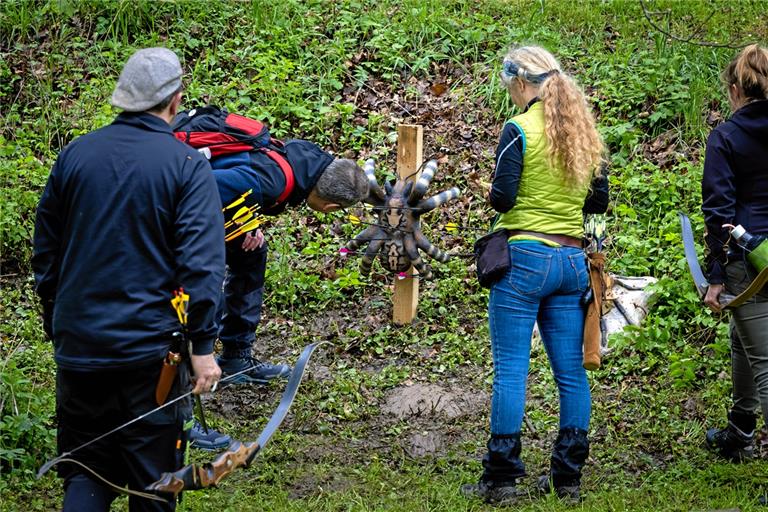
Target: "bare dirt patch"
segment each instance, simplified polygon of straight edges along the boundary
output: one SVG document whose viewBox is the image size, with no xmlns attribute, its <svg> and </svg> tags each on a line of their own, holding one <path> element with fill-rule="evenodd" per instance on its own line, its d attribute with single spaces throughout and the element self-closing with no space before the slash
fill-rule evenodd
<svg viewBox="0 0 768 512">
<path fill-rule="evenodd" d="M 412 434 L 406 439 L 405 448 L 405 452 L 411 457 L 418 458 L 430 455 L 435 455 L 443 452 L 445 445 L 445 437 L 441 432 L 435 431 L 426 431 L 424 432 L 417 432 Z"/>
<path fill-rule="evenodd" d="M 449 419 L 456 419 L 473 413 L 483 406 L 484 399 L 478 393 L 463 389 L 450 389 L 440 385 L 428 383 L 413 383 L 396 388 L 390 392 L 381 410 L 382 414 L 390 415 L 398 419 L 402 419 L 414 416 L 418 417 L 427 416 L 443 416 Z"/>
</svg>

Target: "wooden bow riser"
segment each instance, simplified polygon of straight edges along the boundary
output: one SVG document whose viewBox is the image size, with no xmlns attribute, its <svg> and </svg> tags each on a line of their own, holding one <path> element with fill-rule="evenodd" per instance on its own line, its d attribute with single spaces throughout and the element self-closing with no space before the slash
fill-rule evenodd
<svg viewBox="0 0 768 512">
<path fill-rule="evenodd" d="M 238 468 L 248 466 L 260 449 L 257 442 L 242 443 L 236 440 L 228 450 L 217 457 L 214 461 L 200 465 L 192 464 L 175 472 L 162 474 L 159 480 L 146 489 L 159 494 L 168 494 L 176 498 L 181 491 L 197 490 L 210 487 L 215 487 L 226 477 Z"/>
</svg>

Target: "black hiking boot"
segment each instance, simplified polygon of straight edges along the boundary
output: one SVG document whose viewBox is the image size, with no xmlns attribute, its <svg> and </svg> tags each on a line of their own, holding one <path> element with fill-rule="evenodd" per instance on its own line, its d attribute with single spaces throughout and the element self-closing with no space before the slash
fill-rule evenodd
<svg viewBox="0 0 768 512">
<path fill-rule="evenodd" d="M 580 488 L 582 469 L 589 454 L 589 442 L 586 431 L 578 428 L 564 428 L 559 431 L 552 450 L 550 474 L 540 477 L 537 483 L 537 490 L 548 495 L 553 490 L 558 497 L 569 504 L 574 505 L 581 501 Z"/>
<path fill-rule="evenodd" d="M 516 486 L 517 479 L 525 475 L 525 468 L 520 458 L 521 450 L 520 433 L 492 435 L 487 443 L 487 452 L 484 456 L 482 461 L 484 472 L 477 484 L 466 484 L 461 486 L 460 490 L 461 494 L 467 497 L 479 497 L 492 504 L 499 505 L 508 505 L 514 503 L 522 493 Z"/>
<path fill-rule="evenodd" d="M 460 493 L 467 498 L 479 498 L 490 504 L 505 506 L 514 504 L 523 493 L 516 487 L 515 482 L 508 482 L 501 484 L 495 484 L 492 482 L 484 482 L 482 480 L 475 484 L 465 484 L 460 487 Z"/>
<path fill-rule="evenodd" d="M 756 421 L 756 415 L 737 411 L 731 411 L 727 427 L 723 429 L 710 428 L 706 434 L 706 441 L 709 448 L 722 457 L 732 462 L 737 463 L 748 461 L 754 457 L 754 444 Z"/>
<path fill-rule="evenodd" d="M 217 362 L 222 371 L 222 375 L 226 377 L 236 373 L 243 372 L 227 381 L 230 384 L 267 384 L 271 381 L 277 379 L 288 379 L 293 368 L 284 364 L 272 364 L 263 362 L 256 359 L 250 355 L 250 351 L 243 351 L 233 354 L 226 353 L 219 357 Z"/>
<path fill-rule="evenodd" d="M 582 498 L 580 494 L 580 484 L 576 484 L 574 485 L 563 485 L 554 489 L 557 497 L 567 504 L 571 505 L 575 505 L 581 502 Z M 537 490 L 542 494 L 550 494 L 552 491 L 551 475 L 541 475 L 537 482 Z"/>
<path fill-rule="evenodd" d="M 191 447 L 207 451 L 217 451 L 226 448 L 231 444 L 232 440 L 230 436 L 219 432 L 211 428 L 206 431 L 199 421 L 195 420 L 193 425 L 189 432 L 189 439 Z"/>
</svg>

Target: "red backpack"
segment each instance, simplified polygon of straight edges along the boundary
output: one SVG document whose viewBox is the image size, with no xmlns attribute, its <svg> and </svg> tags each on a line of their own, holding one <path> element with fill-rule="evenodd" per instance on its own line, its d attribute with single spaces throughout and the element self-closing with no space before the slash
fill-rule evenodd
<svg viewBox="0 0 768 512">
<path fill-rule="evenodd" d="M 289 163 L 281 151 L 283 143 L 271 137 L 267 126 L 259 120 L 228 112 L 215 106 L 206 106 L 179 113 L 174 119 L 171 127 L 177 139 L 197 149 L 208 148 L 211 158 L 234 153 L 257 150 L 263 153 L 276 162 L 285 175 L 286 187 L 277 200 L 277 204 L 284 202 L 292 193 L 295 181 L 293 171 Z"/>
</svg>

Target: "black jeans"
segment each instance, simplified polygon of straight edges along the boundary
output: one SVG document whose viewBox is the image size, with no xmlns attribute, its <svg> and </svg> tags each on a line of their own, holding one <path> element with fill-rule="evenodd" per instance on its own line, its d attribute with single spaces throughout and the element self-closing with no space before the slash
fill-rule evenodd
<svg viewBox="0 0 768 512">
<path fill-rule="evenodd" d="M 162 362 L 158 362 L 124 371 L 108 371 L 82 372 L 59 369 L 57 374 L 58 453 L 65 453 L 155 408 L 155 389 Z M 183 428 L 185 420 L 191 416 L 191 402 L 187 399 L 173 404 L 70 455 L 116 485 L 143 491 L 145 487 L 159 478 L 162 472 L 175 471 L 182 466 L 186 441 Z M 58 475 L 64 479 L 64 511 L 107 511 L 116 494 L 77 465 L 63 463 L 58 466 Z M 175 502 L 159 502 L 131 496 L 129 500 L 130 511 L 170 511 L 175 509 Z M 181 388 L 178 377 L 168 399 L 179 396 Z"/>
<path fill-rule="evenodd" d="M 218 334 L 223 346 L 225 354 L 234 354 L 244 351 L 250 352 L 255 340 L 255 330 L 260 321 L 268 250 L 268 243 L 253 251 L 244 251 L 241 247 L 243 237 L 238 238 L 226 244 L 226 258 L 227 270 L 224 283 L 224 296 L 219 305 L 219 330 Z"/>
</svg>

